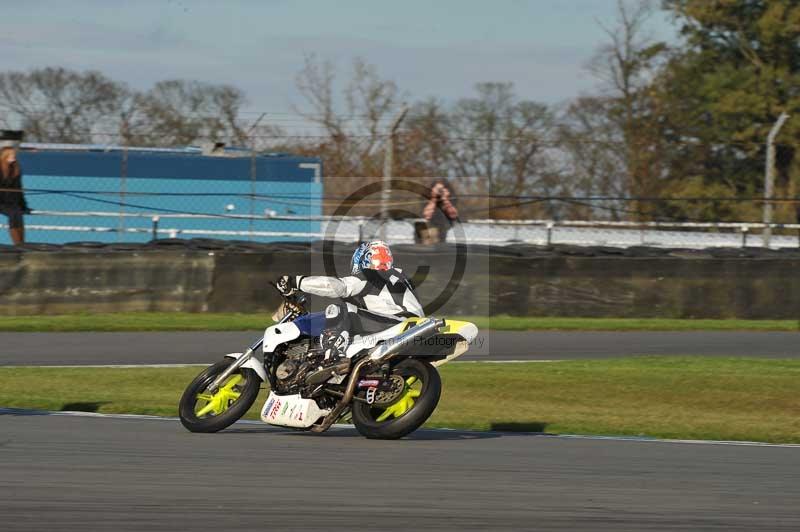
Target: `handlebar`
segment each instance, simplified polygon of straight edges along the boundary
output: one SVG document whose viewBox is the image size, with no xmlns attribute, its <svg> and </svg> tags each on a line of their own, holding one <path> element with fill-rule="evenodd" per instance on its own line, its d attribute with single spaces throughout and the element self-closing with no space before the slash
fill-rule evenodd
<svg viewBox="0 0 800 532">
<path fill-rule="evenodd" d="M 306 305 L 308 301 L 308 296 L 296 289 L 288 295 L 282 293 L 278 288 L 276 283 L 271 283 L 274 288 L 279 292 L 283 300 L 282 307 L 285 307 L 286 314 L 294 314 L 289 318 L 294 319 L 298 316 L 307 314 Z"/>
</svg>

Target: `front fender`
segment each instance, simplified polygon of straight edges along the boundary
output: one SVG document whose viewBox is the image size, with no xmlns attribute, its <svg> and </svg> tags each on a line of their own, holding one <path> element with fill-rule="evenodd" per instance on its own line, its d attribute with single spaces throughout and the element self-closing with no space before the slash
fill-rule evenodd
<svg viewBox="0 0 800 532">
<path fill-rule="evenodd" d="M 259 377 L 263 381 L 261 382 L 267 381 L 267 377 L 266 372 L 263 366 L 260 362 L 257 357 L 252 356 L 240 367 L 245 367 L 254 370 Z M 224 355 L 225 358 L 229 358 L 238 359 L 243 356 L 243 353 L 231 353 Z"/>
</svg>

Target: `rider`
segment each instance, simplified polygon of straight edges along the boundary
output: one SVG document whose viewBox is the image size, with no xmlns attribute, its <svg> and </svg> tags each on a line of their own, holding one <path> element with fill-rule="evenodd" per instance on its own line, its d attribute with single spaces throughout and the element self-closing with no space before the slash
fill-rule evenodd
<svg viewBox="0 0 800 532">
<path fill-rule="evenodd" d="M 390 248 L 385 242 L 378 240 L 360 244 L 353 254 L 351 275 L 341 278 L 325 276 L 282 276 L 276 285 L 283 295 L 290 295 L 297 290 L 319 296 L 342 299 L 341 303 L 329 305 L 324 312 L 308 314 L 294 321 L 299 333 L 313 337 L 320 336 L 326 359 L 343 357 L 350 340 L 350 334 L 372 334 L 386 329 L 409 317 L 424 317 L 424 312 L 410 281 L 399 268 L 395 268 Z"/>
</svg>

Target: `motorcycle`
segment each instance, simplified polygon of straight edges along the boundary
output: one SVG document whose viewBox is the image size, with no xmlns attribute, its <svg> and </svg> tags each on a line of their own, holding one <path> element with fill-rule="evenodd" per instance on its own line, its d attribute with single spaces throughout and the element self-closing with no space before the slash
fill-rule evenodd
<svg viewBox="0 0 800 532">
<path fill-rule="evenodd" d="M 342 360 L 327 365 L 318 338 L 297 334 L 298 328 L 285 325 L 308 313 L 308 296 L 297 293 L 283 297 L 283 303 L 273 316 L 274 324 L 243 353 L 231 353 L 199 374 L 185 389 L 179 404 L 180 421 L 190 432 L 218 432 L 239 420 L 253 405 L 263 382 L 269 386 L 270 393 L 260 411 L 261 420 L 267 424 L 314 432 L 324 432 L 338 421 L 350 420 L 361 435 L 372 439 L 399 439 L 416 430 L 430 417 L 438 404 L 441 392 L 441 380 L 436 367 L 454 359 L 466 352 L 478 333 L 477 327 L 469 322 L 439 319 L 434 317 L 409 318 L 381 332 L 365 335 L 354 335 Z"/>
</svg>

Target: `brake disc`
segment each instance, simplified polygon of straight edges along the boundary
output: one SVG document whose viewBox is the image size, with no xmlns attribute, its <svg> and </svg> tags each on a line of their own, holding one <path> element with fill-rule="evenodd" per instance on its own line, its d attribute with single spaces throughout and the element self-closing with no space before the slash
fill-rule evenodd
<svg viewBox="0 0 800 532">
<path fill-rule="evenodd" d="M 397 400 L 401 396 L 405 389 L 405 379 L 399 375 L 391 375 L 388 379 L 380 383 L 376 391 L 373 405 L 377 407 L 384 407 L 388 406 Z"/>
</svg>

